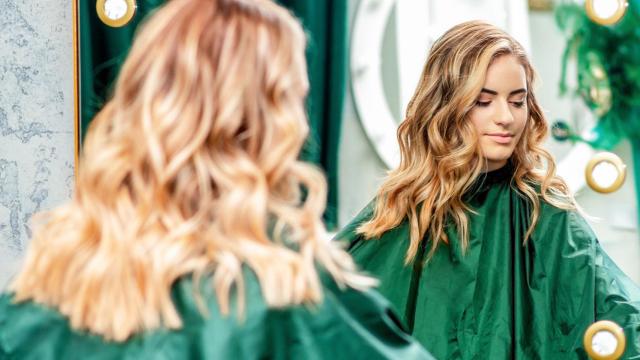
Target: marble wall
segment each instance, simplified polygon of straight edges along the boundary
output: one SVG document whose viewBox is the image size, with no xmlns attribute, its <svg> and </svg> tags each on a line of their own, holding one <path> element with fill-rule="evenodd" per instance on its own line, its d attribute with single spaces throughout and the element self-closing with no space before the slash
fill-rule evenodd
<svg viewBox="0 0 640 360">
<path fill-rule="evenodd" d="M 30 218 L 37 212 L 49 209 L 65 201 L 71 194 L 74 166 L 74 104 L 73 81 L 72 9 L 70 1 L 48 0 L 0 0 L 0 98 L 0 286 L 4 286 L 17 269 L 31 235 Z"/>
</svg>

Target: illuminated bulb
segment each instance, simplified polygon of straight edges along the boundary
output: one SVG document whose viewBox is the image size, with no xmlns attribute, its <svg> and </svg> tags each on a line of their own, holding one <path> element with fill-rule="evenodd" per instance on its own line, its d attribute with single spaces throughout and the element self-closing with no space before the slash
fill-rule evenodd
<svg viewBox="0 0 640 360">
<path fill-rule="evenodd" d="M 602 161 L 595 166 L 592 173 L 594 181 L 601 187 L 606 188 L 610 187 L 614 183 L 618 176 L 618 172 L 614 164 L 610 162 L 606 161 Z"/>
<path fill-rule="evenodd" d="M 593 336 L 592 341 L 592 347 L 593 351 L 602 356 L 606 356 L 611 355 L 615 352 L 618 344 L 617 339 L 611 332 L 602 330 L 604 331 L 599 331 Z"/>
<path fill-rule="evenodd" d="M 104 11 L 106 16 L 113 20 L 117 20 L 121 18 L 126 15 L 128 7 L 126 0 L 106 0 L 104 4 Z"/>
<path fill-rule="evenodd" d="M 618 9 L 619 3 L 617 0 L 593 0 L 593 9 L 597 16 L 603 19 L 607 19 L 611 17 L 615 14 Z"/>
</svg>

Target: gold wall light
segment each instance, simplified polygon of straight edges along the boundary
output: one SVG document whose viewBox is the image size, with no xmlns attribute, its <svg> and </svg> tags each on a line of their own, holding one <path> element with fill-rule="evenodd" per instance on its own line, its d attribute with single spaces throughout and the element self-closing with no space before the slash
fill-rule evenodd
<svg viewBox="0 0 640 360">
<path fill-rule="evenodd" d="M 588 163 L 585 170 L 585 175 L 587 183 L 594 191 L 601 193 L 610 193 L 619 189 L 622 185 L 626 177 L 626 166 L 617 155 L 609 152 L 600 152 L 593 156 Z"/>
<path fill-rule="evenodd" d="M 619 325 L 612 321 L 602 320 L 592 324 L 586 331 L 583 340 L 585 349 L 590 358 L 594 360 L 615 360 L 620 358 L 625 351 L 626 341 L 625 335 L 623 330 Z"/>
<path fill-rule="evenodd" d="M 627 0 L 586 0 L 585 5 L 585 9 L 588 16 L 592 21 L 602 25 L 612 25 L 620 21 L 627 11 L 628 4 Z"/>
<path fill-rule="evenodd" d="M 96 11 L 100 20 L 107 25 L 113 27 L 121 27 L 130 22 L 133 17 L 134 17 L 137 5 L 135 0 L 97 0 L 96 5 Z"/>
</svg>

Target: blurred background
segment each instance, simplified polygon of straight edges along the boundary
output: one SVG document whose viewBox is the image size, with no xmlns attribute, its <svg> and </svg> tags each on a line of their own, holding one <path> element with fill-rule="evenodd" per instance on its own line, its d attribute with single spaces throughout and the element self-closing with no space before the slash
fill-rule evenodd
<svg viewBox="0 0 640 360">
<path fill-rule="evenodd" d="M 506 0 L 280 0 L 302 21 L 309 38 L 307 54 L 311 87 L 308 104 L 312 134 L 301 156 L 326 170 L 330 187 L 325 223 L 334 231 L 345 225 L 373 197 L 387 170 L 395 166 L 399 156 L 394 131 L 414 90 L 430 45 L 447 29 L 462 21 L 481 18 L 508 31 L 526 47 L 540 76 L 535 92 L 555 133 L 546 144 L 583 209 L 594 218 L 588 220 L 608 253 L 637 284 L 640 280 L 640 238 L 638 234 L 637 189 L 640 134 L 640 81 L 640 0 L 590 0 L 586 1 Z M 88 123 L 105 102 L 140 21 L 165 1 L 153 0 L 84 0 L 72 4 L 51 0 L 0 0 L 2 31 L 0 35 L 0 219 L 0 284 L 4 285 L 18 267 L 29 241 L 32 215 L 60 204 L 71 197 L 76 156 Z M 602 150 L 614 153 L 626 164 L 626 177 L 620 188 L 608 194 L 595 191 L 585 182 L 585 169 L 592 158 Z M 132 5 L 136 10 L 129 20 L 126 9 Z"/>
</svg>

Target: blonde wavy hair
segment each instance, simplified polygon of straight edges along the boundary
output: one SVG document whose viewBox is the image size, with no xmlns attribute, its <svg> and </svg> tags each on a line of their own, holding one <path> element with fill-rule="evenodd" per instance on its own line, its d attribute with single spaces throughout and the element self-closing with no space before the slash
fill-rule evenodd
<svg viewBox="0 0 640 360">
<path fill-rule="evenodd" d="M 532 205 L 531 223 L 522 242 L 530 238 L 540 215 L 540 196 L 551 205 L 572 210 L 576 205 L 564 181 L 555 175 L 556 166 L 552 157 L 542 146 L 548 131 L 547 123 L 533 91 L 535 72 L 522 46 L 508 34 L 492 25 L 478 21 L 469 21 L 453 27 L 434 43 L 425 65 L 416 91 L 407 108 L 405 120 L 400 124 L 397 135 L 401 151 L 401 161 L 399 167 L 391 171 L 378 191 L 373 217 L 356 230 L 366 238 L 376 238 L 408 219 L 410 226 L 410 242 L 405 260 L 407 264 L 414 258 L 427 232 L 431 241 L 428 259 L 432 256 L 439 244 L 449 242 L 445 229 L 449 220 L 454 222 L 460 235 L 462 250 L 468 248 L 468 212 L 474 211 L 463 200 L 463 196 L 486 168 L 486 160 L 482 155 L 475 129 L 468 117 L 481 91 L 489 65 L 499 56 L 512 55 L 519 60 L 526 72 L 528 118 L 524 132 L 510 160 L 514 167 L 512 184 Z"/>
<path fill-rule="evenodd" d="M 308 88 L 304 55 L 305 37 L 300 26 L 287 11 L 268 0 L 172 0 L 144 24 L 121 71 L 113 97 L 93 121 L 84 145 L 74 196 L 69 203 L 44 215 L 36 227 L 23 269 L 11 286 L 17 301 L 32 300 L 57 308 L 75 329 L 84 329 L 110 340 L 122 341 L 134 334 L 159 327 L 178 328 L 183 325 L 171 299 L 171 287 L 177 279 L 189 274 L 200 280 L 209 275 L 222 313 L 229 314 L 233 293 L 237 293 L 241 313 L 243 296 L 242 266 L 248 266 L 258 277 L 265 302 L 272 307 L 316 303 L 322 300 L 322 286 L 317 263 L 341 285 L 363 288 L 372 285 L 372 280 L 356 274 L 351 257 L 327 239 L 321 217 L 325 205 L 326 187 L 323 175 L 314 167 L 296 160 L 308 132 L 303 102 Z"/>
</svg>

